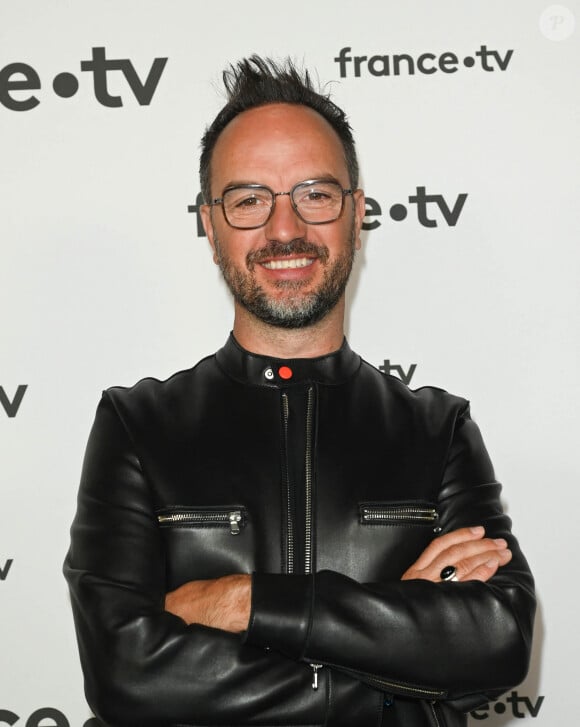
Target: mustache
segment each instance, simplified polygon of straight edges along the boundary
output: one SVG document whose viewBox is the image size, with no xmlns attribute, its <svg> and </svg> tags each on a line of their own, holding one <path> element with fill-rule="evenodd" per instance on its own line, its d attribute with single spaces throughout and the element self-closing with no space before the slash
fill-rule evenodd
<svg viewBox="0 0 580 727">
<path fill-rule="evenodd" d="M 301 238 L 297 238 L 284 243 L 275 240 L 269 241 L 267 245 L 259 249 L 248 253 L 246 257 L 246 262 L 248 269 L 252 270 L 255 265 L 273 257 L 281 257 L 295 255 L 303 255 L 314 256 L 320 259 L 322 263 L 326 263 L 329 257 L 329 251 L 327 246 L 313 243 Z"/>
</svg>

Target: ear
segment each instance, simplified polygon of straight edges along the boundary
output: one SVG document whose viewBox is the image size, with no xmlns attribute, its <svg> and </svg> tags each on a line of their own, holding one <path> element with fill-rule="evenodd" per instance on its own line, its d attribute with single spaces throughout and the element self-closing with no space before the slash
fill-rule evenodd
<svg viewBox="0 0 580 727">
<path fill-rule="evenodd" d="M 361 243 L 360 234 L 365 215 L 366 215 L 366 209 L 365 198 L 363 190 L 358 189 L 353 192 L 354 211 L 355 219 L 355 231 L 356 241 L 355 246 L 358 251 L 361 247 Z"/>
<path fill-rule="evenodd" d="M 218 264 L 215 240 L 214 230 L 211 217 L 211 206 L 206 204 L 200 206 L 201 221 L 213 252 L 213 257 L 214 263 Z"/>
</svg>

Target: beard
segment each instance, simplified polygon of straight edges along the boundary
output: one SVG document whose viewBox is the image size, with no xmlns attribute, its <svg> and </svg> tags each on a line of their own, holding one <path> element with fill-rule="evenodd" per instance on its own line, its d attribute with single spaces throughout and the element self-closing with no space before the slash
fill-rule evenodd
<svg viewBox="0 0 580 727">
<path fill-rule="evenodd" d="M 321 320 L 334 308 L 344 293 L 353 265 L 355 254 L 355 231 L 353 218 L 348 245 L 345 252 L 329 263 L 329 251 L 326 246 L 313 243 L 300 238 L 284 243 L 272 241 L 258 251 L 250 252 L 246 257 L 246 270 L 236 267 L 221 247 L 214 228 L 214 242 L 218 264 L 228 287 L 237 303 L 260 320 L 272 326 L 290 329 L 304 328 Z M 303 291 L 310 283 L 302 281 L 280 280 L 275 283 L 275 287 L 283 294 L 279 297 L 269 296 L 255 278 L 254 271 L 256 264 L 273 257 L 280 257 L 301 254 L 318 259 L 324 268 L 323 278 L 317 289 L 309 291 Z"/>
</svg>

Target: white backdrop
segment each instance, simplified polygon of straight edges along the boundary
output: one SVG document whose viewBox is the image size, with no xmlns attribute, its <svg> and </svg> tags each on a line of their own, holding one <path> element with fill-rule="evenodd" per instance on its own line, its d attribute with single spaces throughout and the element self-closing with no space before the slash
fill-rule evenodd
<svg viewBox="0 0 580 727">
<path fill-rule="evenodd" d="M 352 5 L 304 2 L 248 6 L 229 0 L 202 6 L 186 0 L 2 0 L 0 7 L 0 473 L 0 725 L 78 727 L 92 723 L 84 698 L 67 592 L 61 574 L 86 438 L 102 387 L 131 383 L 148 374 L 162 378 L 222 346 L 231 325 L 232 306 L 195 221 L 199 136 L 222 104 L 220 73 L 226 63 L 252 53 L 291 56 L 317 72 L 349 114 L 355 130 L 371 223 L 349 292 L 348 334 L 351 345 L 370 361 L 411 378 L 411 387 L 432 383 L 469 398 L 505 489 L 505 503 L 537 578 L 539 609 L 532 669 L 525 684 L 472 716 L 471 725 L 510 726 L 524 719 L 546 726 L 574 724 L 577 707 L 578 641 L 571 615 L 579 595 L 576 572 L 578 492 L 579 327 L 580 51 L 580 6 L 576 0 L 557 6 L 535 0 L 415 0 L 408 2 L 362 0 Z"/>
</svg>

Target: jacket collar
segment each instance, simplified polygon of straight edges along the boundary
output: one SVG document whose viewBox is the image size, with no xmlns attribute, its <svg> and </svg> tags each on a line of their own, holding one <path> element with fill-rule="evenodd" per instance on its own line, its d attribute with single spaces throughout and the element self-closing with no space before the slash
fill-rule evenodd
<svg viewBox="0 0 580 727">
<path fill-rule="evenodd" d="M 358 370 L 361 364 L 361 358 L 352 351 L 345 338 L 340 349 L 330 354 L 315 358 L 306 358 L 284 359 L 255 354 L 245 350 L 238 343 L 231 333 L 226 343 L 216 354 L 217 363 L 224 372 L 241 383 L 276 388 L 313 382 L 332 385 L 342 383 Z"/>
</svg>

